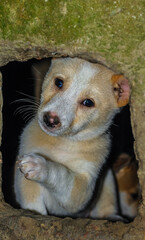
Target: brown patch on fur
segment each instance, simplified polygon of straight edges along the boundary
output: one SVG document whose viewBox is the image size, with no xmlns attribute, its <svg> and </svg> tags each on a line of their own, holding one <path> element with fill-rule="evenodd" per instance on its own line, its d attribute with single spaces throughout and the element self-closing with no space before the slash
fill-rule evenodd
<svg viewBox="0 0 145 240">
<path fill-rule="evenodd" d="M 123 153 L 119 155 L 119 156 L 113 165 L 113 169 L 116 173 L 119 172 L 120 169 L 124 168 L 124 167 L 129 165 L 131 162 L 131 156 L 127 155 L 129 154 Z"/>
<path fill-rule="evenodd" d="M 71 202 L 73 202 L 73 207 L 74 209 L 81 205 L 83 206 L 84 205 L 83 203 L 86 198 L 86 186 L 88 185 L 88 181 L 87 174 L 80 174 L 80 175 L 75 177 L 74 182 L 73 191 L 72 189 L 71 198 Z"/>
<path fill-rule="evenodd" d="M 124 196 L 124 204 L 128 205 L 128 206 L 130 209 L 130 215 L 128 216 L 134 217 L 136 216 L 139 203 L 140 199 L 140 193 L 139 180 L 137 174 L 137 165 L 135 161 L 133 160 L 132 159 L 130 155 L 123 153 L 122 155 L 121 153 L 113 166 L 113 169 L 115 172 L 117 180 L 119 193 L 124 195 L 121 196 Z M 123 214 L 127 214 L 126 213 L 124 209 L 124 206 L 122 206 L 122 211 L 124 211 Z"/>
<path fill-rule="evenodd" d="M 26 202 L 29 203 L 29 202 L 32 203 L 34 202 L 35 203 L 37 198 L 40 196 L 40 189 L 39 184 L 36 183 L 36 182 L 28 180 L 25 177 L 24 179 L 23 177 L 21 186 L 22 194 Z"/>
<path fill-rule="evenodd" d="M 56 94 L 55 92 L 52 94 L 51 95 L 46 93 L 44 96 L 44 100 L 42 104 L 41 103 L 41 108 L 45 107 L 48 103 Z"/>
<path fill-rule="evenodd" d="M 116 173 L 116 176 L 118 184 L 119 191 L 122 192 L 126 193 L 126 201 L 127 201 L 129 205 L 134 204 L 134 207 L 137 208 L 138 206 L 140 195 L 139 184 L 139 180 L 137 174 L 137 165 L 135 161 L 132 161 L 131 157 L 127 154 L 121 154 L 118 158 L 116 162 L 113 167 Z"/>
<path fill-rule="evenodd" d="M 130 93 L 128 80 L 122 75 L 118 74 L 116 74 L 112 76 L 111 80 L 113 85 L 115 98 L 116 98 L 118 106 L 119 107 L 126 106 L 124 105 L 128 104 L 129 100 L 129 95 Z"/>
<path fill-rule="evenodd" d="M 136 187 L 136 186 L 138 183 L 137 173 L 136 172 L 137 170 L 134 164 L 129 165 L 131 166 L 127 166 L 120 170 L 120 171 L 117 175 L 118 182 L 119 188 L 122 191 L 127 191 L 132 188 Z"/>
<path fill-rule="evenodd" d="M 137 165 L 135 161 L 132 161 L 131 157 L 127 154 L 123 153 L 124 154 L 120 154 L 118 158 L 114 164 L 113 166 L 113 170 L 114 170 L 116 175 L 120 191 L 130 191 L 130 189 L 136 188 L 136 187 L 139 183 L 139 181 L 137 175 Z"/>
</svg>

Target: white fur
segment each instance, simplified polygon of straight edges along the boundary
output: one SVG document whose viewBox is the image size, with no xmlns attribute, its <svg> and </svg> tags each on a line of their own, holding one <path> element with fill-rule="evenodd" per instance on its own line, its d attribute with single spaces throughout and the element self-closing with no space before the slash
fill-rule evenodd
<svg viewBox="0 0 145 240">
<path fill-rule="evenodd" d="M 118 212 L 117 207 L 116 190 L 115 185 L 114 177 L 112 172 L 110 168 L 107 173 L 104 180 L 103 185 L 99 199 L 97 203 L 96 207 L 94 207 L 92 211 L 90 213 L 90 217 L 94 218 L 97 216 L 100 218 L 106 217 L 110 218 L 115 216 L 117 213 Z M 116 196 L 116 197 L 112 198 L 112 196 Z"/>
<path fill-rule="evenodd" d="M 134 218 L 136 216 L 137 212 L 135 206 L 134 208 L 134 204 L 130 205 L 132 204 L 129 205 L 127 201 L 128 197 L 128 193 L 124 192 L 121 192 L 120 190 L 119 195 L 120 199 L 121 211 L 124 216 L 129 216 L 127 217 Z"/>
</svg>

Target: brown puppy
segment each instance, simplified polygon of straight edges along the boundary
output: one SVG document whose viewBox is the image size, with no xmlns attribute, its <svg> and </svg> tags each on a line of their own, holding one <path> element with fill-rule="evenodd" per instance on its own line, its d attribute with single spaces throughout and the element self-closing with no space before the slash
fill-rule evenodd
<svg viewBox="0 0 145 240">
<path fill-rule="evenodd" d="M 121 211 L 123 215 L 129 218 L 133 218 L 137 215 L 137 211 L 139 204 L 140 195 L 140 191 L 139 180 L 137 174 L 137 164 L 136 162 L 132 160 L 131 156 L 125 153 L 121 153 L 123 154 L 120 154 L 114 164 L 113 169 L 115 173 L 117 180 L 120 201 Z"/>
</svg>

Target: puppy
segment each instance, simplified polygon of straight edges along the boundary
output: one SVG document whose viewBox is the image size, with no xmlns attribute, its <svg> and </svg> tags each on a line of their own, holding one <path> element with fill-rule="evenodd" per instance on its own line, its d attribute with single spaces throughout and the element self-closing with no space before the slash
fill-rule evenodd
<svg viewBox="0 0 145 240">
<path fill-rule="evenodd" d="M 116 176 L 119 193 L 120 204 L 121 210 L 122 215 L 130 219 L 132 219 L 135 217 L 136 217 L 139 204 L 140 196 L 140 191 L 139 180 L 137 174 L 137 163 L 131 157 L 131 156 L 126 153 L 123 153 L 119 155 L 115 162 L 113 166 L 113 170 L 114 170 Z"/>
<path fill-rule="evenodd" d="M 22 208 L 32 210 L 45 215 L 48 213 L 59 216 L 70 216 L 74 217 L 79 216 L 84 217 L 89 216 L 95 218 L 100 218 L 104 216 L 109 219 L 112 216 L 117 215 L 116 200 L 113 176 L 111 170 L 108 170 L 103 182 L 103 189 L 102 194 L 96 193 L 96 189 L 99 189 L 98 181 L 101 177 L 101 170 L 106 161 L 110 147 L 110 139 L 107 131 L 115 114 L 119 111 L 119 108 L 127 104 L 129 97 L 129 85 L 127 79 L 120 75 L 115 75 L 114 72 L 99 64 L 95 64 L 78 58 L 67 58 L 53 59 L 48 72 L 45 77 L 42 88 L 40 103 L 36 116 L 31 120 L 24 130 L 20 139 L 19 156 L 16 165 L 14 189 L 15 188 L 16 199 Z M 101 195 L 108 200 L 108 209 L 104 209 Z"/>
</svg>

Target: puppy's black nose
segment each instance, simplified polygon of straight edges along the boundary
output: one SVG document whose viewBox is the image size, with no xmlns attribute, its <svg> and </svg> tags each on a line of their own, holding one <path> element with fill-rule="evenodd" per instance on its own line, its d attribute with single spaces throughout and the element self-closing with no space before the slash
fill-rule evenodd
<svg viewBox="0 0 145 240">
<path fill-rule="evenodd" d="M 54 112 L 45 112 L 43 116 L 43 121 L 47 127 L 54 128 L 62 126 L 61 125 L 60 120 L 56 113 Z"/>
</svg>

